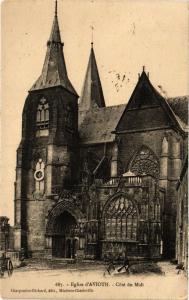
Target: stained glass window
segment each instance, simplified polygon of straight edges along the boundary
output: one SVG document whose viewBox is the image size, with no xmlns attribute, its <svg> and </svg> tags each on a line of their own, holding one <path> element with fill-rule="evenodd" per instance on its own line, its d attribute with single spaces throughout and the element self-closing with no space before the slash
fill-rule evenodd
<svg viewBox="0 0 189 300">
<path fill-rule="evenodd" d="M 132 240 L 136 240 L 137 238 L 137 227 L 138 221 L 136 208 L 134 206 L 132 202 L 123 196 L 119 196 L 119 197 L 113 200 L 108 207 L 106 213 L 104 220 L 105 224 L 105 233 L 106 239 L 115 240 L 115 239 L 119 240 L 123 240 L 127 239 Z"/>
</svg>

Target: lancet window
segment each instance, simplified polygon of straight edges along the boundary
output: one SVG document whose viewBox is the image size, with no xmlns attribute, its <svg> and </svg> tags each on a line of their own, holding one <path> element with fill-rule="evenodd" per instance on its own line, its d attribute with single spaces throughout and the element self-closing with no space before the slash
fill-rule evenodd
<svg viewBox="0 0 189 300">
<path fill-rule="evenodd" d="M 37 137 L 44 136 L 48 136 L 49 132 L 49 105 L 46 99 L 45 98 L 41 98 L 43 99 L 40 99 L 37 109 L 36 120 L 36 129 L 37 127 L 36 135 Z"/>
</svg>

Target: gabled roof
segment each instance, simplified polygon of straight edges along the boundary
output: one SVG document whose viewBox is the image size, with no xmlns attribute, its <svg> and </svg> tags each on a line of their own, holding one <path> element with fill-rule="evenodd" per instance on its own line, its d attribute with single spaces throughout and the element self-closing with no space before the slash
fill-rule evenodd
<svg viewBox="0 0 189 300">
<path fill-rule="evenodd" d="M 144 70 L 143 71 L 138 82 L 123 113 L 121 118 L 116 127 L 116 132 L 123 131 L 123 116 L 125 120 L 130 120 L 126 123 L 138 120 L 136 119 L 141 117 L 141 108 L 147 108 L 152 111 L 154 107 L 160 107 L 158 112 L 163 120 L 163 115 L 161 115 L 160 109 L 162 112 L 167 117 L 166 126 L 173 126 L 179 130 L 179 131 L 183 131 L 184 129 L 182 126 L 180 121 L 174 111 L 171 107 L 166 99 L 162 97 L 158 91 L 154 88 Z M 150 123 L 150 117 L 147 121 Z"/>
<path fill-rule="evenodd" d="M 116 128 L 125 110 L 129 107 L 130 100 L 128 104 L 123 104 L 115 106 L 105 107 L 100 108 L 96 107 L 91 109 L 87 111 L 79 111 L 79 132 L 82 144 L 93 144 L 98 143 L 113 142 L 115 139 L 115 134 L 112 133 Z M 153 106 L 157 105 L 160 102 L 169 117 L 174 119 L 174 125 L 180 128 L 180 130 L 187 131 L 188 113 L 188 104 L 189 96 L 177 97 L 173 98 L 169 98 L 165 100 L 151 84 L 146 74 L 143 74 L 149 82 L 150 87 L 153 91 Z M 133 93 L 134 94 L 137 87 L 136 87 Z"/>
<path fill-rule="evenodd" d="M 178 117 L 186 124 L 188 123 L 188 112 L 189 96 L 182 96 L 184 97 L 180 97 L 168 98 L 167 100 L 170 106 Z"/>
<path fill-rule="evenodd" d="M 93 43 L 90 45 L 92 45 L 88 64 L 84 82 L 81 95 L 80 106 L 80 110 L 89 110 L 90 108 L 97 107 L 105 107 L 105 103 L 104 98 L 102 87 L 98 70 L 94 51 L 93 47 Z"/>
<path fill-rule="evenodd" d="M 30 91 L 48 88 L 57 86 L 61 86 L 63 87 L 73 94 L 77 95 L 77 94 L 70 81 L 67 74 L 66 66 L 63 51 L 63 44 L 61 41 L 61 39 L 59 27 L 57 14 L 57 10 L 55 10 L 55 14 L 51 32 L 49 40 L 47 44 L 47 50 L 45 59 L 41 75 L 32 87 Z"/>
<path fill-rule="evenodd" d="M 124 105 L 120 105 L 100 108 L 94 108 L 86 112 L 79 112 L 79 133 L 81 141 L 81 143 L 87 144 L 102 143 L 110 142 L 114 141 L 115 137 L 115 135 L 111 132 L 116 129 L 115 128 L 125 108 L 125 103 Z"/>
</svg>

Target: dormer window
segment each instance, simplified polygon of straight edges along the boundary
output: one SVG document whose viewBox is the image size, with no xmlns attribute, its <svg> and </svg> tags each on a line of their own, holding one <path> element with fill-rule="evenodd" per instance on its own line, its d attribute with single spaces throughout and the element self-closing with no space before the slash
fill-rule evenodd
<svg viewBox="0 0 189 300">
<path fill-rule="evenodd" d="M 47 101 L 45 98 L 41 98 L 43 99 L 40 99 L 37 109 L 36 120 L 36 136 L 39 137 L 44 136 L 48 136 L 49 134 L 49 106 Z"/>
</svg>

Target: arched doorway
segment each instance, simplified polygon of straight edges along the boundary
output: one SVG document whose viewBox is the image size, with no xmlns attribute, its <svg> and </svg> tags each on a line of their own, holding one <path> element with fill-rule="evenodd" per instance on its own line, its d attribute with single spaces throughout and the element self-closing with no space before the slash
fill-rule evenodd
<svg viewBox="0 0 189 300">
<path fill-rule="evenodd" d="M 77 229 L 77 223 L 75 218 L 68 211 L 64 211 L 59 215 L 55 218 L 53 226 L 52 241 L 52 255 L 55 257 L 70 258 L 74 258 L 75 256 L 76 251 L 75 242 L 75 233 Z"/>
</svg>

